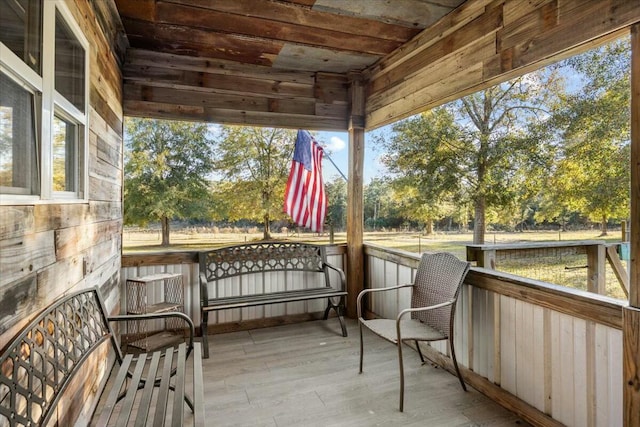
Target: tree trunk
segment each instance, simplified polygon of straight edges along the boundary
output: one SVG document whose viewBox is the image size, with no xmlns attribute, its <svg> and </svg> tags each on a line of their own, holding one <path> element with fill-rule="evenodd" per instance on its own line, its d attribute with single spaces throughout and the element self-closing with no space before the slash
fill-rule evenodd
<svg viewBox="0 0 640 427">
<path fill-rule="evenodd" d="M 428 220 L 426 223 L 425 232 L 426 235 L 430 235 L 433 234 L 433 222 L 432 220 Z"/>
<path fill-rule="evenodd" d="M 484 196 L 478 196 L 475 202 L 474 211 L 474 225 L 473 244 L 485 244 L 485 200 Z"/>
<path fill-rule="evenodd" d="M 170 231 L 169 220 L 166 216 L 163 216 L 161 221 L 162 229 L 162 241 L 161 245 L 167 247 L 170 243 L 170 239 L 169 235 Z"/>
<path fill-rule="evenodd" d="M 270 226 L 270 218 L 268 214 L 265 214 L 263 218 L 264 219 L 263 240 L 269 240 L 271 239 Z"/>
<path fill-rule="evenodd" d="M 606 236 L 608 235 L 607 218 L 605 217 L 603 217 L 601 223 L 601 235 L 599 236 Z"/>
</svg>

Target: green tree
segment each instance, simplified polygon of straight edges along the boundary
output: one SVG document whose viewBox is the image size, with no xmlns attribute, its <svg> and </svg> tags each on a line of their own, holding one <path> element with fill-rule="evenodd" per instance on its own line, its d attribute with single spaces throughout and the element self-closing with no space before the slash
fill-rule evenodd
<svg viewBox="0 0 640 427">
<path fill-rule="evenodd" d="M 336 230 L 344 230 L 346 225 L 347 193 L 347 182 L 341 177 L 335 177 L 333 180 L 325 183 L 325 189 L 327 197 L 327 202 L 328 206 L 327 211 L 327 217 L 326 222 L 333 226 Z"/>
<path fill-rule="evenodd" d="M 559 149 L 557 166 L 550 178 L 552 192 L 546 193 L 546 217 L 560 216 L 573 211 L 601 224 L 602 235 L 607 235 L 607 223 L 609 219 L 625 219 L 629 214 L 630 150 L 630 53 L 629 39 L 625 38 L 561 62 L 557 67 L 573 73 L 582 79 L 578 88 L 562 98 L 562 105 L 547 122 L 548 127 L 556 131 L 549 136 L 556 138 Z"/>
<path fill-rule="evenodd" d="M 484 244 L 487 209 L 497 211 L 514 205 L 523 177 L 521 172 L 537 161 L 546 148 L 540 142 L 532 144 L 526 133 L 527 127 L 546 115 L 561 91 L 560 79 L 554 70 L 541 70 L 465 97 L 454 103 L 462 117 L 457 120 L 464 126 L 466 131 L 464 149 L 459 151 L 459 158 L 465 171 L 463 179 L 467 194 L 474 208 L 474 244 Z"/>
<path fill-rule="evenodd" d="M 124 223 L 143 225 L 157 220 L 162 226 L 162 246 L 169 246 L 169 221 L 173 219 L 196 218 L 206 218 L 208 213 L 210 196 L 207 177 L 213 171 L 212 154 L 212 146 L 209 139 L 209 132 L 207 124 L 132 118 L 126 120 L 126 135 L 124 199 Z"/>
<path fill-rule="evenodd" d="M 395 201 L 400 205 L 405 218 L 423 223 L 427 234 L 433 232 L 433 222 L 444 217 L 448 210 L 442 208 L 451 200 L 460 194 L 464 172 L 459 161 L 459 153 L 466 150 L 463 129 L 455 123 L 455 117 L 447 108 L 437 108 L 398 123 L 392 127 L 393 134 L 391 138 L 381 140 L 387 154 L 383 156 L 383 162 L 394 175 L 392 183 Z"/>
<path fill-rule="evenodd" d="M 393 189 L 389 180 L 380 178 L 374 178 L 364 187 L 363 195 L 364 203 L 363 210 L 365 226 L 374 231 L 384 227 L 399 225 L 404 218 L 397 220 L 397 204 L 394 198 L 394 194 Z"/>
<path fill-rule="evenodd" d="M 392 138 L 385 146 L 390 154 L 385 158 L 385 163 L 396 176 L 394 187 L 402 194 L 411 216 L 421 218 L 429 228 L 432 221 L 450 214 L 442 208 L 452 201 L 462 206 L 471 203 L 474 211 L 474 244 L 484 243 L 488 212 L 496 213 L 508 207 L 514 207 L 523 176 L 522 170 L 546 150 L 539 144 L 533 144 L 525 137 L 527 125 L 537 120 L 539 116 L 547 114 L 546 107 L 552 103 L 560 89 L 558 75 L 552 70 L 545 70 L 515 79 L 478 92 L 454 102 L 395 125 Z"/>
<path fill-rule="evenodd" d="M 216 170 L 222 177 L 224 184 L 218 185 L 216 199 L 233 200 L 233 207 L 226 212 L 228 220 L 250 219 L 260 221 L 264 224 L 263 235 L 264 239 L 271 239 L 270 222 L 274 220 L 285 218 L 283 211 L 283 198 L 290 167 L 297 131 L 283 129 L 231 126 L 223 126 L 215 142 L 216 151 L 215 164 Z"/>
</svg>

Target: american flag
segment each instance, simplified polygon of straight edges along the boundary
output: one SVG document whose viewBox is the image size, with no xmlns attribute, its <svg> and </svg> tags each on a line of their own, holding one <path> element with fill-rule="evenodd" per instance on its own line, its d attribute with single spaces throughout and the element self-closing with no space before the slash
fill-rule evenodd
<svg viewBox="0 0 640 427">
<path fill-rule="evenodd" d="M 299 130 L 297 135 L 291 169 L 288 179 L 285 192 L 284 212 L 290 215 L 294 222 L 299 225 L 310 229 L 315 232 L 322 232 L 327 207 L 327 203 L 322 176 L 322 166 L 323 150 L 308 131 Z"/>
</svg>

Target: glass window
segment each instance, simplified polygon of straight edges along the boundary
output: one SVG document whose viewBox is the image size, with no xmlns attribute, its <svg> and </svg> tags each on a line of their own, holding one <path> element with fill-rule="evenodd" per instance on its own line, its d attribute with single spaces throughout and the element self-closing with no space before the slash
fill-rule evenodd
<svg viewBox="0 0 640 427">
<path fill-rule="evenodd" d="M 0 41 L 5 45 L 31 68 L 41 76 L 42 15 L 42 0 L 0 0 Z"/>
<path fill-rule="evenodd" d="M 78 109 L 84 112 L 85 92 L 85 51 L 62 16 L 57 11 L 56 15 L 55 34 L 55 89 Z"/>
<path fill-rule="evenodd" d="M 77 189 L 76 181 L 77 167 L 77 130 L 78 126 L 72 122 L 55 115 L 53 123 L 53 191 L 75 192 Z"/>
<path fill-rule="evenodd" d="M 38 194 L 38 173 L 34 107 L 34 95 L 0 72 L 0 192 L 8 194 L 25 194 L 29 195 Z"/>
</svg>

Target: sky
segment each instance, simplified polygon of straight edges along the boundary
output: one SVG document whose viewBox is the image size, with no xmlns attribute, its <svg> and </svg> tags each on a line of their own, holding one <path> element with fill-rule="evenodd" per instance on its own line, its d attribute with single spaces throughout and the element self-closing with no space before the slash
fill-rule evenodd
<svg viewBox="0 0 640 427">
<path fill-rule="evenodd" d="M 314 133 L 316 140 L 325 147 L 325 156 L 329 155 L 336 165 L 344 175 L 348 177 L 348 132 L 336 132 L 320 131 Z M 372 178 L 383 176 L 385 169 L 380 160 L 381 151 L 373 149 L 372 134 L 365 134 L 365 152 L 363 180 L 365 184 L 368 184 Z M 336 177 L 340 177 L 340 174 L 336 168 L 326 157 L 323 161 L 323 177 L 325 182 L 333 181 Z"/>
</svg>

